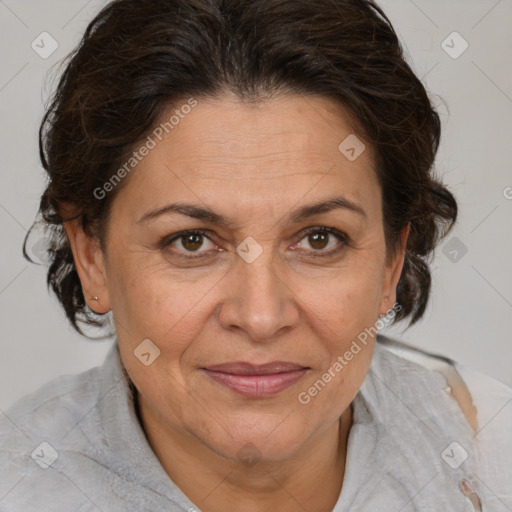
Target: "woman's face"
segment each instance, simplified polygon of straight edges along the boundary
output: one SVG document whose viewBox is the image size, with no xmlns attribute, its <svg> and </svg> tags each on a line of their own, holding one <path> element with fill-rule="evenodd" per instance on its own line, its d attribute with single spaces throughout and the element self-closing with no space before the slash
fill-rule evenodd
<svg viewBox="0 0 512 512">
<path fill-rule="evenodd" d="M 86 283 L 92 295 L 99 295 L 101 307 L 112 308 L 123 363 L 139 392 L 139 398 L 146 415 L 168 431 L 191 436 L 224 457 L 238 459 L 250 446 L 262 459 L 281 460 L 290 457 L 335 424 L 352 401 L 369 368 L 375 341 L 371 334 L 356 353 L 353 342 L 393 306 L 403 259 L 400 250 L 395 258 L 386 258 L 381 196 L 371 148 L 354 145 L 353 131 L 345 113 L 328 99 L 285 95 L 248 107 L 227 94 L 214 100 L 198 99 L 195 107 L 180 109 L 179 121 L 160 140 L 152 133 L 155 145 L 133 170 L 113 204 L 100 277 Z"/>
</svg>

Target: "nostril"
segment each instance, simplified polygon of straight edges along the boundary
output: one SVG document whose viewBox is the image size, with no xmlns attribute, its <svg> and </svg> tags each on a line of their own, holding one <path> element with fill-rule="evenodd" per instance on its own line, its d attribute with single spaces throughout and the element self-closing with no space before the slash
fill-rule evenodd
<svg viewBox="0 0 512 512">
<path fill-rule="evenodd" d="M 483 512 L 482 504 L 480 499 L 473 488 L 466 479 L 462 479 L 459 484 L 462 493 L 467 497 L 468 497 L 474 508 L 475 512 Z"/>
</svg>

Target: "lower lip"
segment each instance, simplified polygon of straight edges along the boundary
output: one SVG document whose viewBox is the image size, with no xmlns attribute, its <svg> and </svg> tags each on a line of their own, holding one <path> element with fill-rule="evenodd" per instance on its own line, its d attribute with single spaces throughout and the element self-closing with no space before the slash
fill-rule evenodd
<svg viewBox="0 0 512 512">
<path fill-rule="evenodd" d="M 215 381 L 246 397 L 258 398 L 270 396 L 277 394 L 292 386 L 306 374 L 307 369 L 298 370 L 276 374 L 260 375 L 247 375 L 231 374 L 203 369 L 206 374 Z"/>
</svg>

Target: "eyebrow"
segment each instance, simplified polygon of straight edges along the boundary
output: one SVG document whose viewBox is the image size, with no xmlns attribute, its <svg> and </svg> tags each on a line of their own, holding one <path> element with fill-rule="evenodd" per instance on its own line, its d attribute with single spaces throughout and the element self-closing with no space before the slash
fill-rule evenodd
<svg viewBox="0 0 512 512">
<path fill-rule="evenodd" d="M 137 224 L 145 223 L 158 217 L 165 214 L 175 213 L 185 215 L 200 220 L 229 227 L 233 226 L 234 222 L 217 213 L 210 209 L 195 205 L 183 203 L 171 203 L 160 208 L 146 212 L 137 222 Z M 293 223 L 297 223 L 317 215 L 338 209 L 348 210 L 367 219 L 367 215 L 362 207 L 352 201 L 340 196 L 301 207 L 293 211 L 289 215 L 289 220 Z"/>
</svg>

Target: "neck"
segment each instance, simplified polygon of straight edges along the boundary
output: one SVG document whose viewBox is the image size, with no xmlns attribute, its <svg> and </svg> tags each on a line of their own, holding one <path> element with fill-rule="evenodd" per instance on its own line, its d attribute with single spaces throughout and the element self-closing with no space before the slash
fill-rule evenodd
<svg viewBox="0 0 512 512">
<path fill-rule="evenodd" d="M 138 396 L 139 416 L 150 445 L 168 475 L 184 494 L 204 512 L 223 512 L 227 510 L 235 512 L 266 512 L 273 509 L 282 512 L 295 512 L 302 509 L 311 512 L 331 512 L 337 501 L 341 490 L 345 468 L 347 440 L 352 421 L 351 407 L 347 408 L 340 419 L 291 458 L 283 461 L 249 461 L 245 463 L 228 459 L 216 453 L 198 439 L 187 432 L 175 430 L 158 418 L 142 398 Z"/>
</svg>

